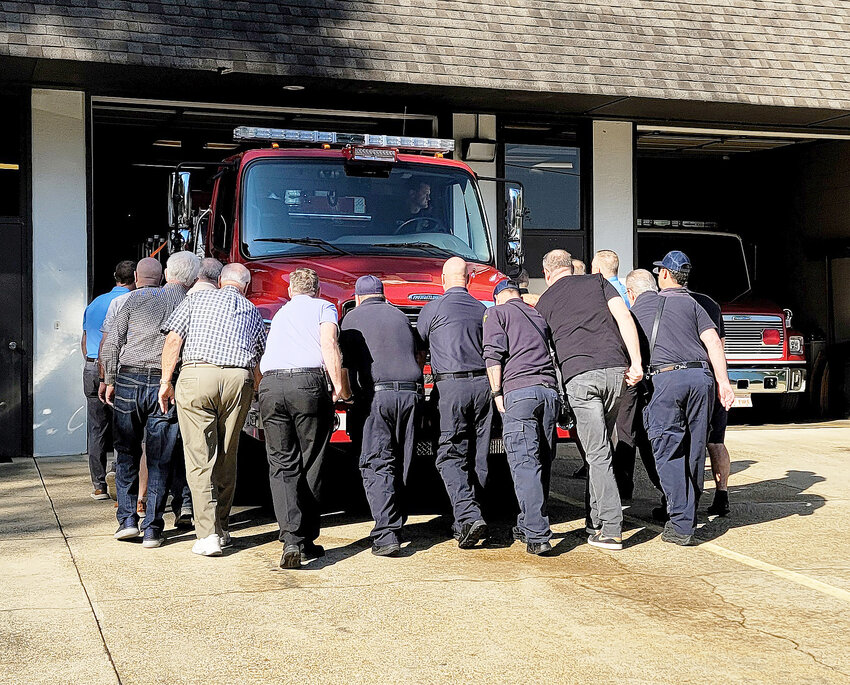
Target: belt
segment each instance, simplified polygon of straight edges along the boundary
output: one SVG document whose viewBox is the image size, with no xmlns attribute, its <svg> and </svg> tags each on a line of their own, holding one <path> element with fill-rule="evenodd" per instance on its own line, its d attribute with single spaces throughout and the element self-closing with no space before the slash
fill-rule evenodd
<svg viewBox="0 0 850 685">
<path fill-rule="evenodd" d="M 118 371 L 119 374 L 126 373 L 132 374 L 151 375 L 161 376 L 161 368 L 153 367 L 141 367 L 121 365 Z"/>
<path fill-rule="evenodd" d="M 312 374 L 323 373 L 323 367 L 298 367 L 300 368 L 280 369 L 274 369 L 267 372 L 265 374 L 274 375 L 281 375 L 288 376 L 300 374 Z"/>
<path fill-rule="evenodd" d="M 250 371 L 251 369 L 242 366 L 230 365 L 221 365 L 198 361 L 191 361 L 189 362 L 185 362 L 181 364 L 181 368 L 208 367 L 219 369 L 237 369 Z"/>
<path fill-rule="evenodd" d="M 385 391 L 393 391 L 391 390 L 400 391 L 410 391 L 423 392 L 423 385 L 415 382 L 380 382 L 374 384 L 374 392 Z"/>
<path fill-rule="evenodd" d="M 93 358 L 89 357 L 86 357 L 85 359 L 87 363 L 95 363 L 99 360 L 98 359 L 97 357 Z"/>
<path fill-rule="evenodd" d="M 484 369 L 465 372 L 443 373 L 434 373 L 434 381 L 439 381 L 449 379 L 458 379 L 480 377 L 486 375 L 486 370 Z"/>
<path fill-rule="evenodd" d="M 700 368 L 706 369 L 710 368 L 707 362 L 700 361 L 696 362 L 682 362 L 658 367 L 650 367 L 650 376 L 652 376 L 669 371 Z"/>
</svg>

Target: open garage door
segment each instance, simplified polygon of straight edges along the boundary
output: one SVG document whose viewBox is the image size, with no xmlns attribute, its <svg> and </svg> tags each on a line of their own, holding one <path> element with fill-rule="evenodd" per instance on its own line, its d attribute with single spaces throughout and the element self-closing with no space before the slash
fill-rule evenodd
<svg viewBox="0 0 850 685">
<path fill-rule="evenodd" d="M 646 268 L 670 249 L 684 249 L 694 261 L 693 288 L 713 295 L 722 304 L 727 331 L 727 355 L 741 406 L 754 405 L 799 417 L 804 408 L 817 416 L 839 411 L 845 361 L 850 343 L 850 322 L 843 290 L 838 291 L 835 274 L 845 268 L 836 258 L 850 256 L 850 136 L 802 132 L 754 131 L 638 126 L 636 171 L 639 266 Z"/>
<path fill-rule="evenodd" d="M 233 129 L 242 125 L 300 129 L 432 136 L 436 133 L 437 119 L 433 115 L 284 108 L 99 97 L 92 97 L 92 231 L 90 272 L 93 294 L 104 292 L 113 286 L 111 278 L 115 264 L 124 259 L 136 259 L 149 254 L 162 244 L 168 234 L 167 203 L 168 178 L 178 162 L 218 162 L 242 149 L 233 140 Z M 193 170 L 193 186 L 199 189 L 193 197 L 194 207 L 204 207 L 208 203 L 214 169 L 201 166 Z"/>
</svg>

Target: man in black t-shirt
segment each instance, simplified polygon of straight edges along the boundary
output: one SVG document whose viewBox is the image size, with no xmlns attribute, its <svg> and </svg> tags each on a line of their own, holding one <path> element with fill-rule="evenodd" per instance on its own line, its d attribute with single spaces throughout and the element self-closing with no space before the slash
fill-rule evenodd
<svg viewBox="0 0 850 685">
<path fill-rule="evenodd" d="M 537 307 L 550 327 L 568 399 L 576 419 L 576 429 L 588 463 L 588 510 L 586 526 L 589 544 L 608 549 L 622 549 L 622 506 L 613 470 L 613 451 L 611 437 L 625 383 L 635 385 L 643 376 L 636 326 L 619 292 L 600 274 L 574 276 L 572 256 L 564 250 L 552 250 L 544 256 L 543 267 L 548 289 L 539 299 Z"/>
<path fill-rule="evenodd" d="M 714 407 L 710 420 L 710 428 L 707 446 L 715 485 L 715 493 L 713 501 L 708 509 L 708 513 L 722 516 L 729 515 L 728 480 L 731 469 L 731 461 L 729 453 L 725 445 L 725 436 L 728 420 L 728 410 L 719 402 L 715 402 Z M 715 324 L 721 343 L 725 345 L 725 329 L 721 309 L 717 302 L 709 296 L 705 294 L 694 292 L 688 289 L 688 293 L 706 312 Z M 684 285 L 687 290 L 687 276 Z"/>
</svg>

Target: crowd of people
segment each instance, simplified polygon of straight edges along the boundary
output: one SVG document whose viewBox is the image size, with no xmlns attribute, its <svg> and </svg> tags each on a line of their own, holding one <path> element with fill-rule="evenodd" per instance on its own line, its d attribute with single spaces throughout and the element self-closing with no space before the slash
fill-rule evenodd
<svg viewBox="0 0 850 685">
<path fill-rule="evenodd" d="M 512 534 L 533 555 L 552 551 L 547 507 L 558 425 L 570 420 L 585 466 L 587 543 L 605 549 L 622 550 L 623 501 L 632 497 L 637 452 L 662 499 L 652 515 L 666 523 L 661 540 L 680 545 L 693 545 L 706 458 L 709 453 L 717 487 L 711 513 L 727 515 L 729 456 L 723 445 L 727 411 L 735 397 L 726 372 L 721 309 L 711 298 L 687 289 L 692 264 L 682 252 L 672 251 L 656 264 L 655 275 L 639 268 L 620 281 L 618 256 L 608 249 L 595 253 L 590 273 L 564 249 L 547 252 L 542 265 L 547 288 L 540 297 L 527 293 L 527 282 L 498 281 L 490 308 L 469 294 L 469 267 L 459 256 L 446 260 L 442 272 L 443 295 L 424 305 L 415 324 L 385 299 L 383 281 L 369 274 L 356 279 L 355 305 L 341 321 L 336 306 L 321 297 L 321 284 L 314 270 L 300 267 L 289 274 L 288 300 L 273 317 L 268 333 L 259 310 L 245 297 L 252 277 L 247 268 L 177 251 L 164 267 L 153 257 L 116 265 L 115 288 L 90 303 L 83 321 L 84 387 L 88 406 L 89 460 L 94 499 L 116 499 L 119 541 L 141 538 L 143 548 L 162 546 L 169 496 L 176 527 L 196 529 L 192 553 L 213 557 L 232 544 L 228 521 L 234 495 L 239 437 L 253 398 L 257 398 L 264 432 L 272 497 L 283 549 L 279 566 L 290 569 L 325 553 L 319 544 L 322 477 L 338 403 L 347 405 L 347 430 L 359 454 L 359 470 L 373 520 L 372 553 L 392 557 L 401 551 L 405 518 L 404 492 L 426 403 L 423 369 L 429 357 L 434 383 L 428 402 L 439 428 L 435 463 L 451 503 L 454 537 L 462 550 L 490 537 L 491 435 L 498 424 L 519 509 Z M 114 438 L 115 464 L 105 461 Z"/>
</svg>

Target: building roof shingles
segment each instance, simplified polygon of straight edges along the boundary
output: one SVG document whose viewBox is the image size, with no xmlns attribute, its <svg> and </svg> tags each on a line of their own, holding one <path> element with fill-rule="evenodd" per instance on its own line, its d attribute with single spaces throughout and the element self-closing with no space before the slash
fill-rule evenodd
<svg viewBox="0 0 850 685">
<path fill-rule="evenodd" d="M 328 76 L 333 78 L 567 93 L 716 100 L 728 102 L 850 110 L 850 4 L 844 0 L 688 0 L 592 0 L 569 3 L 555 0 L 292 0 L 270 3 L 223 0 L 151 0 L 142 3 L 119 0 L 68 0 L 52 2 L 10 2 L 0 4 L 0 55 L 67 59 L 73 53 L 78 60 L 192 69 L 231 68 L 238 72 L 287 76 Z"/>
</svg>

